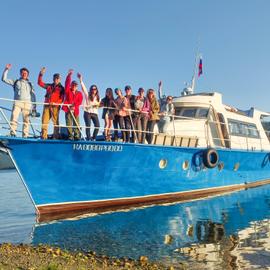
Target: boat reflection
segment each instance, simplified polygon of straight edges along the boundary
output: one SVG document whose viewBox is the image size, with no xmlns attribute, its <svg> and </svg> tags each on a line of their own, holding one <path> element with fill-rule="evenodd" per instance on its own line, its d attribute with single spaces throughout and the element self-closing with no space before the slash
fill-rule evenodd
<svg viewBox="0 0 270 270">
<path fill-rule="evenodd" d="M 251 256 L 244 255 L 243 247 L 247 246 L 256 256 L 262 256 L 263 252 L 268 254 L 270 247 L 269 227 L 270 209 L 270 185 L 267 185 L 207 199 L 183 203 L 162 205 L 155 206 L 102 214 L 92 214 L 83 218 L 76 218 L 50 223 L 39 224 L 35 229 L 33 237 L 33 244 L 44 243 L 57 245 L 70 250 L 94 250 L 98 253 L 112 256 L 137 258 L 142 254 L 153 260 L 160 260 L 166 263 L 178 265 L 182 262 L 188 261 L 195 270 L 204 267 L 208 269 L 232 269 L 242 263 L 249 265 L 258 265 L 257 260 L 252 261 Z M 265 245 L 257 249 L 258 238 Z M 262 264 L 270 266 L 269 259 L 264 259 Z M 258 231 L 253 228 L 263 228 L 264 234 Z"/>
</svg>

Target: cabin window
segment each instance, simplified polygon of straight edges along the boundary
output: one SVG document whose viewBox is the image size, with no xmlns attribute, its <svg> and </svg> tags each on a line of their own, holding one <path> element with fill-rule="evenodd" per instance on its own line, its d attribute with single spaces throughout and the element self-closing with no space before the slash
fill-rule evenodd
<svg viewBox="0 0 270 270">
<path fill-rule="evenodd" d="M 176 116 L 180 116 L 188 118 L 195 118 L 206 119 L 208 117 L 209 109 L 209 108 L 191 107 L 176 107 L 175 110 L 175 114 Z"/>
<path fill-rule="evenodd" d="M 259 138 L 260 137 L 259 134 L 258 129 L 257 131 L 256 125 L 250 124 L 249 123 L 248 128 L 249 137 Z"/>
<path fill-rule="evenodd" d="M 209 109 L 207 108 L 199 108 L 197 113 L 197 117 L 200 118 L 207 118 L 208 117 Z"/>
<path fill-rule="evenodd" d="M 255 124 L 252 124 L 239 121 L 233 120 L 228 119 L 229 126 L 229 130 L 231 135 L 247 137 L 256 138 L 260 138 L 259 133 Z"/>
<path fill-rule="evenodd" d="M 230 132 L 232 135 L 237 135 L 241 134 L 240 132 L 240 128 L 238 124 L 238 123 L 233 122 L 229 122 L 229 126 Z"/>
<path fill-rule="evenodd" d="M 246 136 L 250 135 L 248 133 L 248 125 L 243 123 L 238 123 L 239 127 L 240 134 Z"/>
<path fill-rule="evenodd" d="M 194 108 L 185 108 L 184 110 L 183 108 L 182 115 L 180 116 L 186 117 L 190 117 L 195 118 L 196 113 L 196 109 Z"/>
</svg>

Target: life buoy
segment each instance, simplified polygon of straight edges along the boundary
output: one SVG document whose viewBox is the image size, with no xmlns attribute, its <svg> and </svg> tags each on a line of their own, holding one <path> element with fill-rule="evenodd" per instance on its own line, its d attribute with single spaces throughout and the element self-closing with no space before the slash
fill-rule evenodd
<svg viewBox="0 0 270 270">
<path fill-rule="evenodd" d="M 219 156 L 216 150 L 212 148 L 208 148 L 210 149 L 206 149 L 203 153 L 203 161 L 204 165 L 208 168 L 212 168 L 216 167 L 217 163 L 218 165 L 219 160 Z"/>
</svg>

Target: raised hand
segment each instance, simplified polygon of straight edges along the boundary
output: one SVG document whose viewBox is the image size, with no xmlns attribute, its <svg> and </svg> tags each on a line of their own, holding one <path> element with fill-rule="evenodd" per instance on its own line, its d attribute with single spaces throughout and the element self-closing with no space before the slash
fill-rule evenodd
<svg viewBox="0 0 270 270">
<path fill-rule="evenodd" d="M 77 73 L 77 76 L 80 81 L 82 81 L 82 75 L 79 73 Z"/>
<path fill-rule="evenodd" d="M 72 75 L 74 71 L 73 69 L 69 69 L 68 71 L 68 75 Z"/>
<path fill-rule="evenodd" d="M 46 68 L 44 67 L 43 66 L 40 72 L 42 75 L 46 72 Z"/>
<path fill-rule="evenodd" d="M 9 70 L 9 68 L 10 70 L 12 65 L 11 64 L 7 64 L 5 68 Z"/>
<path fill-rule="evenodd" d="M 159 88 L 162 87 L 162 81 L 158 81 L 160 82 L 158 84 Z"/>
</svg>

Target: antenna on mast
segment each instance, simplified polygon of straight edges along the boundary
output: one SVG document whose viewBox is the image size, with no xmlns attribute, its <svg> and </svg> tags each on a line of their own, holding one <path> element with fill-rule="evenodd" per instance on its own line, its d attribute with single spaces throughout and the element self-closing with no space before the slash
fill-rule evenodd
<svg viewBox="0 0 270 270">
<path fill-rule="evenodd" d="M 199 40 L 198 42 L 198 47 L 197 52 L 195 56 L 194 70 L 191 82 L 189 86 L 186 83 L 187 87 L 184 88 L 181 94 L 182 95 L 190 95 L 194 93 L 196 82 L 196 76 L 198 73 L 198 76 L 202 73 L 201 66 L 198 65 L 201 65 L 201 60 L 202 56 L 199 52 Z"/>
</svg>

